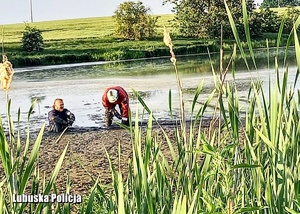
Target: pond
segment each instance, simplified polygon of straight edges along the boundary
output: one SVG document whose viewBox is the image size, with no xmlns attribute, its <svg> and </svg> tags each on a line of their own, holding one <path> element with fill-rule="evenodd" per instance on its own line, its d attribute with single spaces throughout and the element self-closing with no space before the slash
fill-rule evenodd
<svg viewBox="0 0 300 214">
<path fill-rule="evenodd" d="M 132 113 L 134 119 L 136 112 L 138 112 L 140 121 L 146 120 L 149 115 L 143 113 L 143 109 L 136 99 L 133 95 L 132 90 L 133 89 L 139 92 L 148 106 L 153 111 L 153 115 L 160 121 L 166 121 L 170 120 L 168 97 L 171 89 L 172 99 L 172 105 L 175 116 L 179 114 L 179 97 L 176 77 L 174 67 L 167 56 L 166 58 L 150 59 L 106 63 L 102 62 L 52 66 L 23 68 L 15 69 L 15 73 L 9 94 L 11 101 L 11 114 L 14 121 L 17 121 L 17 112 L 20 107 L 22 126 L 25 126 L 27 119 L 27 114 L 33 100 L 37 99 L 38 102 L 30 119 L 32 129 L 36 130 L 44 123 L 48 124 L 47 114 L 50 110 L 55 98 L 63 98 L 66 107 L 76 115 L 76 121 L 74 125 L 80 127 L 100 127 L 104 126 L 104 109 L 101 103 L 102 94 L 106 87 L 114 85 L 119 85 L 123 87 L 128 91 L 130 98 L 130 105 Z M 214 87 L 213 77 L 211 70 L 211 64 L 207 54 L 202 55 L 177 57 L 178 70 L 183 84 L 186 114 L 188 118 L 195 91 L 200 82 L 204 79 L 204 87 L 198 101 L 200 103 L 205 101 Z M 236 82 L 240 92 L 240 101 L 246 103 L 247 94 L 251 78 L 255 79 L 259 78 L 263 81 L 267 83 L 270 75 L 274 79 L 274 68 L 268 68 L 267 58 L 264 51 L 259 51 L 258 55 L 263 54 L 257 61 L 257 71 L 250 65 L 251 72 L 246 69 L 245 64 L 242 60 L 237 60 L 236 73 Z M 4 91 L 0 91 L 0 110 L 4 125 L 6 122 L 6 101 Z M 295 77 L 296 69 L 294 57 L 290 57 L 288 62 L 289 64 L 290 82 Z M 219 54 L 211 54 L 211 61 L 215 70 L 218 71 Z M 205 116 L 210 117 L 212 112 L 212 107 Z M 232 81 L 232 75 L 228 73 L 227 80 Z M 230 56 L 225 55 L 227 62 Z M 223 67 L 228 66 L 225 62 Z M 269 60 L 273 62 L 274 58 Z M 266 83 L 263 87 L 267 87 Z"/>
</svg>

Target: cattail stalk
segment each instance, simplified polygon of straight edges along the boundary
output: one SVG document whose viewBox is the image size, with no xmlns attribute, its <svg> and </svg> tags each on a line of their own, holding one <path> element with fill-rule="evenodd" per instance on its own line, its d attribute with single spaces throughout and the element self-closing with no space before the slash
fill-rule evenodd
<svg viewBox="0 0 300 214">
<path fill-rule="evenodd" d="M 169 33 L 166 27 L 164 25 L 164 36 L 163 40 L 166 46 L 168 46 L 170 50 L 171 57 L 170 59 L 174 67 L 176 75 L 177 82 L 179 90 L 180 111 L 181 113 L 181 125 L 183 130 L 185 130 L 186 126 L 185 113 L 184 109 L 183 92 L 183 88 L 181 80 L 179 74 L 176 61 L 176 57 L 173 50 L 173 44 Z"/>
</svg>

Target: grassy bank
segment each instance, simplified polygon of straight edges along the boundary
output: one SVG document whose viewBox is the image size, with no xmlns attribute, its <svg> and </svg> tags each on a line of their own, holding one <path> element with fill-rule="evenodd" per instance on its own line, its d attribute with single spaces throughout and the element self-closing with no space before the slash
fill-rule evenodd
<svg viewBox="0 0 300 214">
<path fill-rule="evenodd" d="M 115 23 L 112 17 L 98 17 L 92 18 L 64 20 L 30 23 L 30 26 L 34 26 L 42 31 L 42 35 L 45 43 L 45 50 L 39 54 L 29 54 L 21 50 L 21 42 L 22 32 L 25 28 L 25 24 L 14 24 L 4 26 L 4 47 L 5 51 L 13 63 L 15 67 L 30 65 L 58 64 L 65 63 L 93 61 L 106 60 L 111 60 L 146 57 L 164 55 L 168 54 L 167 50 L 163 45 L 161 36 L 146 41 L 130 41 L 114 37 Z M 161 35 L 163 26 L 168 26 L 170 21 L 174 15 L 162 15 L 158 20 L 158 25 L 157 32 Z M 191 40 L 179 41 L 180 45 L 199 43 L 199 42 Z"/>
<path fill-rule="evenodd" d="M 156 37 L 142 41 L 131 41 L 119 38 L 114 35 L 115 23 L 112 17 L 101 17 L 77 19 L 39 22 L 30 23 L 31 26 L 41 30 L 45 45 L 45 50 L 41 53 L 30 53 L 24 52 L 21 48 L 21 42 L 22 33 L 25 28 L 25 24 L 12 24 L 4 26 L 4 50 L 15 67 L 46 65 L 99 61 L 110 61 L 126 59 L 147 58 L 151 57 L 168 56 L 170 51 L 163 45 L 162 38 L 163 26 L 167 26 L 171 30 L 170 21 L 175 16 L 170 14 L 168 15 L 160 15 L 158 20 L 157 35 Z M 176 53 L 180 55 L 199 53 L 207 53 L 207 48 L 212 52 L 219 51 L 219 41 L 188 38 L 179 38 L 174 36 L 171 31 Z M 252 43 L 254 47 L 266 47 L 264 40 Z M 224 49 L 228 50 L 232 48 L 231 41 L 225 41 Z M 276 45 L 276 38 L 270 40 L 269 46 Z"/>
</svg>

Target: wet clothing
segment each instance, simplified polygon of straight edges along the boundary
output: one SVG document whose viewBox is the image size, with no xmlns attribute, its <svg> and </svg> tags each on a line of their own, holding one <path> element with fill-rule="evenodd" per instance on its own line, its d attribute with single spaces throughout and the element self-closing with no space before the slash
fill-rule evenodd
<svg viewBox="0 0 300 214">
<path fill-rule="evenodd" d="M 75 115 L 68 110 L 69 109 L 64 108 L 63 111 L 58 111 L 54 109 L 51 110 L 48 114 L 49 126 L 49 130 L 55 132 L 59 132 L 63 131 L 66 127 L 70 126 L 74 123 L 75 119 Z"/>
<path fill-rule="evenodd" d="M 106 89 L 102 97 L 102 104 L 105 108 L 106 110 L 105 114 L 106 118 L 106 125 L 111 125 L 111 120 L 114 115 L 116 116 L 114 112 L 115 112 L 115 108 L 117 104 L 119 106 L 122 122 L 124 124 L 129 125 L 129 118 L 128 120 L 129 114 L 129 100 L 127 92 L 121 87 L 119 86 L 114 86 Z M 113 89 L 118 91 L 118 98 L 114 103 L 110 103 L 107 97 L 107 92 L 111 89 Z"/>
</svg>

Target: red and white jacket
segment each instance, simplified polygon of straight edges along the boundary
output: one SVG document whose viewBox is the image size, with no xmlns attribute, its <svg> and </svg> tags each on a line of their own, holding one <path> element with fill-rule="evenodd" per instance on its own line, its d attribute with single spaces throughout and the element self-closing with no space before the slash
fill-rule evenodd
<svg viewBox="0 0 300 214">
<path fill-rule="evenodd" d="M 119 105 L 122 117 L 122 120 L 128 120 L 129 114 L 129 100 L 127 92 L 121 87 L 119 86 L 114 86 L 107 88 L 104 92 L 104 93 L 102 97 L 102 104 L 104 107 L 110 109 L 108 110 L 115 108 L 116 105 Z M 107 92 L 111 89 L 113 89 L 118 91 L 118 98 L 116 102 L 112 103 L 110 103 L 107 97 Z"/>
</svg>

